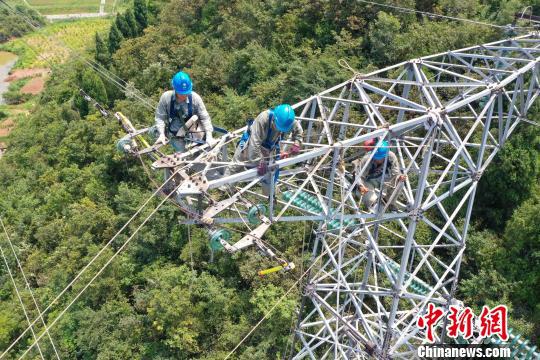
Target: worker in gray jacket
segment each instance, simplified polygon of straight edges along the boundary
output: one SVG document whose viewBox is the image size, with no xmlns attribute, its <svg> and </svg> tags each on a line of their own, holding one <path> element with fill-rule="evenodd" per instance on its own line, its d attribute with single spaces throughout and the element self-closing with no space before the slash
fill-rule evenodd
<svg viewBox="0 0 540 360">
<path fill-rule="evenodd" d="M 406 175 L 401 174 L 398 159 L 394 152 L 389 150 L 387 141 L 383 139 L 380 143 L 374 154 L 370 152 L 366 153 L 361 159 L 353 161 L 354 168 L 355 180 L 358 179 L 357 188 L 361 196 L 363 205 L 370 211 L 374 211 L 378 198 L 378 192 L 381 188 L 381 182 L 385 182 L 382 189 L 383 195 L 383 199 L 387 202 L 392 198 L 392 205 L 397 198 L 397 194 L 392 197 L 393 193 L 397 186 L 398 182 L 405 181 Z M 376 141 L 367 141 L 365 145 L 373 151 L 373 147 L 376 145 Z"/>
<path fill-rule="evenodd" d="M 177 72 L 172 79 L 172 85 L 175 90 L 166 91 L 161 97 L 155 112 L 155 126 L 152 132 L 157 132 L 157 139 L 156 144 L 160 143 L 164 144 L 170 142 L 176 152 L 182 152 L 185 150 L 186 140 L 198 142 L 202 142 L 213 143 L 213 128 L 210 117 L 207 111 L 202 99 L 196 92 L 192 91 L 192 82 L 188 74 L 184 72 Z"/>
<path fill-rule="evenodd" d="M 272 109 L 266 110 L 260 113 L 255 120 L 248 121 L 248 126 L 237 146 L 232 161 L 243 165 L 234 165 L 228 168 L 225 175 L 227 176 L 233 173 L 256 167 L 259 176 L 264 176 L 268 170 L 268 164 L 272 156 L 279 154 L 283 157 L 293 156 L 299 154 L 302 142 L 303 130 L 299 122 L 295 118 L 294 108 L 287 104 L 283 104 Z M 280 142 L 286 133 L 291 133 L 290 138 L 293 142 L 288 152 L 279 153 L 280 147 Z M 263 187 L 266 194 L 268 190 L 268 186 Z"/>
</svg>

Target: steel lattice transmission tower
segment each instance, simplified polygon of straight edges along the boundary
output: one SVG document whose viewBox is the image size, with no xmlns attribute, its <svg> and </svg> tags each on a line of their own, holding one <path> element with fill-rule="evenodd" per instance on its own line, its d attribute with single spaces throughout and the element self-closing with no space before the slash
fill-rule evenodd
<svg viewBox="0 0 540 360">
<path fill-rule="evenodd" d="M 536 32 L 523 36 L 411 60 L 367 74 L 356 74 L 353 78 L 294 105 L 304 130 L 302 154 L 270 162 L 270 175 L 259 177 L 255 168 L 224 177 L 223 168 L 229 164 L 232 151 L 245 128 L 223 135 L 213 147 L 193 146 L 185 153 L 162 157 L 154 162 L 153 167 L 177 170 L 178 204 L 198 223 L 204 218 L 214 245 L 233 253 L 252 245 L 280 262 L 285 269 L 292 267 L 264 242 L 264 233 L 277 221 L 318 221 L 310 267 L 295 335 L 295 359 L 348 359 L 374 356 L 378 358 L 414 358 L 417 345 L 425 343 L 425 333 L 415 325 L 419 316 L 424 314 L 428 303 L 446 307 L 458 302 L 454 297 L 479 178 L 520 122 L 529 122 L 526 116 L 540 90 L 539 72 L 540 38 Z M 386 201 L 380 198 L 376 208 L 369 211 L 361 206 L 356 191 L 357 177 L 352 176 L 350 162 L 366 154 L 363 143 L 374 138 L 378 147 L 385 139 L 397 157 L 400 169 L 408 178 L 393 188 L 386 184 L 378 191 L 387 194 Z M 267 197 L 261 193 L 260 181 L 270 183 L 279 169 L 279 176 Z M 224 227 L 248 227 L 248 235 L 234 237 Z M 216 188 L 233 190 L 216 199 L 209 195 Z M 435 334 L 438 340 L 444 337 L 440 326 Z"/>
<path fill-rule="evenodd" d="M 319 94 L 301 103 L 311 108 L 311 119 L 318 116 L 341 131 L 336 141 L 344 145 L 333 153 L 345 157 L 356 152 L 350 146 L 372 137 L 387 139 L 391 144 L 408 179 L 399 196 L 397 209 L 380 206 L 375 214 L 360 217 L 359 226 L 350 226 L 344 231 L 324 233 L 317 237 L 315 253 L 328 250 L 312 273 L 305 289 L 306 301 L 296 333 L 302 348 L 293 358 L 324 358 L 341 359 L 362 358 L 369 354 L 379 358 L 414 358 L 417 345 L 425 343 L 425 335 L 416 325 L 418 316 L 424 314 L 428 303 L 446 307 L 456 302 L 454 298 L 478 181 L 488 165 L 521 121 L 527 121 L 527 113 L 539 93 L 540 41 L 536 33 L 521 37 L 420 58 L 364 75 Z M 337 199 L 345 192 L 338 206 L 356 207 L 346 182 L 336 174 L 325 188 L 326 199 Z M 437 338 L 444 336 L 438 328 Z M 333 212 L 340 219 L 341 213 Z"/>
</svg>

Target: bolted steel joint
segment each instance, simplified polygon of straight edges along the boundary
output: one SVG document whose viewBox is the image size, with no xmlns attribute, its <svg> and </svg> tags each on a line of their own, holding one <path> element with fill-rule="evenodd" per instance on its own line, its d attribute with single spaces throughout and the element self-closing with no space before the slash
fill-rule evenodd
<svg viewBox="0 0 540 360">
<path fill-rule="evenodd" d="M 304 296 L 312 296 L 315 292 L 315 285 L 312 283 L 308 283 L 310 284 L 306 284 L 306 286 L 304 288 Z"/>
<path fill-rule="evenodd" d="M 412 209 L 409 213 L 409 216 L 412 220 L 417 221 L 421 219 L 423 215 L 423 210 L 420 208 L 414 208 L 416 209 Z"/>
<path fill-rule="evenodd" d="M 472 180 L 476 182 L 479 181 L 482 175 L 482 171 L 476 171 L 472 172 L 470 176 Z"/>
</svg>

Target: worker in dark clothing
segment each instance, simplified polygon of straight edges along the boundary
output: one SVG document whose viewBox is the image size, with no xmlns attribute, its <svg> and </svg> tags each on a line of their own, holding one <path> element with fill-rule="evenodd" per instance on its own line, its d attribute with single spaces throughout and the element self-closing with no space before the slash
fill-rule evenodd
<svg viewBox="0 0 540 360">
<path fill-rule="evenodd" d="M 372 211 L 377 203 L 378 197 L 378 192 L 381 188 L 381 183 L 384 182 L 383 191 L 383 199 L 388 202 L 399 181 L 406 181 L 406 175 L 401 174 L 398 159 L 394 152 L 389 150 L 387 141 L 384 139 L 376 150 L 372 150 L 364 155 L 361 159 L 353 161 L 355 178 L 358 185 L 357 189 L 361 196 L 363 205 L 368 209 Z M 371 147 L 375 145 L 374 141 L 367 141 L 365 147 Z M 376 152 L 372 156 L 372 151 Z M 394 196 L 394 202 L 397 196 Z M 361 169 L 365 169 L 363 173 Z"/>
</svg>

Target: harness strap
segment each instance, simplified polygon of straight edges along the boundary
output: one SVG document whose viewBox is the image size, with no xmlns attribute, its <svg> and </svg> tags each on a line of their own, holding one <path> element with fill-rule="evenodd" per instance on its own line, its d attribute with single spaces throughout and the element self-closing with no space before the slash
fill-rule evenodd
<svg viewBox="0 0 540 360">
<path fill-rule="evenodd" d="M 272 142 L 272 121 L 274 117 L 274 114 L 272 110 L 269 110 L 268 125 L 268 127 L 266 137 L 262 144 L 262 146 L 269 150 L 271 150 L 275 148 L 279 148 L 279 143 L 281 139 L 281 134 L 275 142 Z"/>
<path fill-rule="evenodd" d="M 274 115 L 273 111 L 269 109 L 268 127 L 265 139 L 262 143 L 261 146 L 265 148 L 270 151 L 276 148 L 279 155 L 279 145 L 281 138 L 281 134 L 275 142 L 272 141 L 272 122 Z M 247 124 L 247 130 L 243 133 L 241 138 L 238 143 L 242 150 L 244 149 L 251 135 L 251 127 L 254 121 L 253 119 L 248 119 Z"/>
<path fill-rule="evenodd" d="M 373 163 L 371 163 L 370 170 L 370 171 L 366 177 L 367 180 L 375 179 L 380 177 L 388 175 L 391 173 L 392 161 L 389 159 L 388 158 L 386 169 L 386 173 L 384 174 L 383 175 L 382 170 L 380 175 L 374 174 L 371 173 L 376 169 L 376 165 Z"/>
<path fill-rule="evenodd" d="M 175 135 L 176 133 L 171 128 L 171 126 L 177 115 L 176 104 L 176 95 L 174 92 L 171 97 L 169 113 L 170 121 L 169 119 L 168 129 L 171 134 Z M 188 113 L 186 117 L 182 119 L 180 119 L 182 128 L 185 124 L 186 120 L 191 118 L 193 115 L 193 100 L 192 102 L 193 97 L 191 93 L 187 96 L 188 104 Z M 185 129 L 188 130 L 190 129 Z"/>
</svg>

